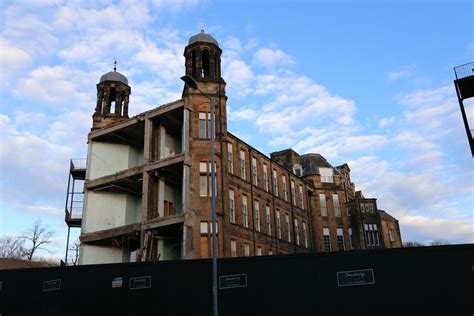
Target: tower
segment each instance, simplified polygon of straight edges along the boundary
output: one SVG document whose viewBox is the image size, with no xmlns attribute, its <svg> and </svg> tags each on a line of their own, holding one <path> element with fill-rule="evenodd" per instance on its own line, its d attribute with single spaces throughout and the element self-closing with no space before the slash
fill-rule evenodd
<svg viewBox="0 0 474 316">
<path fill-rule="evenodd" d="M 116 61 L 115 64 L 114 71 L 109 72 L 101 76 L 100 81 L 97 85 L 97 102 L 94 114 L 93 115 L 93 123 L 92 130 L 99 129 L 105 126 L 128 119 L 128 111 L 129 97 L 131 93 L 131 89 L 128 83 L 128 79 L 120 73 L 116 71 Z"/>
<path fill-rule="evenodd" d="M 186 74 L 192 76 L 197 82 L 214 83 L 223 82 L 221 75 L 221 59 L 220 59 L 222 51 L 219 47 L 218 42 L 210 35 L 205 33 L 202 29 L 201 32 L 193 36 L 189 39 L 188 46 L 186 46 L 184 54 L 186 60 L 185 64 Z"/>
</svg>

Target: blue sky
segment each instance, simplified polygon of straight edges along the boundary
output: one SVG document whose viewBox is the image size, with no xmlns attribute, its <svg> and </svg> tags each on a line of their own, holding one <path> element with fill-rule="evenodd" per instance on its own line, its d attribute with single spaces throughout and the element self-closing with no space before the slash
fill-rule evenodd
<svg viewBox="0 0 474 316">
<path fill-rule="evenodd" d="M 64 222 L 64 204 L 70 158 L 85 157 L 87 134 L 91 126 L 96 94 L 95 86 L 102 74 L 112 70 L 114 58 L 118 60 L 118 70 L 128 77 L 132 90 L 130 109 L 132 115 L 180 98 L 184 68 L 183 51 L 189 37 L 203 29 L 217 39 L 222 49 L 223 76 L 227 83 L 229 130 L 266 154 L 290 147 L 301 153 L 320 153 L 334 165 L 348 162 L 356 188 L 378 199 L 378 205 L 399 219 L 404 241 L 428 242 L 441 239 L 453 243 L 473 243 L 474 182 L 473 163 L 464 131 L 453 85 L 453 67 L 474 60 L 473 1 L 220 1 L 200 0 L 98 1 L 22 0 L 2 2 L 0 21 L 0 138 L 0 235 L 21 233 L 37 218 L 41 218 L 55 233 L 52 256 L 59 257 L 64 253 L 67 228 Z M 471 101 L 468 111 L 474 117 Z"/>
</svg>

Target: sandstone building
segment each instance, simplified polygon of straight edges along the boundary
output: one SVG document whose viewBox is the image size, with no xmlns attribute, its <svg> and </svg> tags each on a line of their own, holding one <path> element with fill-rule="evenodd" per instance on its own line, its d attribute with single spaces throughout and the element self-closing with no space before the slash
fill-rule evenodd
<svg viewBox="0 0 474 316">
<path fill-rule="evenodd" d="M 180 99 L 129 118 L 128 109 L 131 90 L 127 78 L 115 70 L 102 76 L 97 87 L 97 102 L 93 116 L 93 125 L 88 137 L 87 167 L 79 174 L 71 162 L 72 180 L 84 180 L 83 216 L 73 216 L 73 196 L 66 203 L 66 221 L 70 227 L 81 227 L 81 264 L 206 258 L 211 257 L 210 103 L 207 97 L 185 85 Z M 375 199 L 365 199 L 351 181 L 349 165 L 333 166 L 320 154 L 301 155 L 290 149 L 273 153 L 268 157 L 227 130 L 226 97 L 226 84 L 221 75 L 221 50 L 216 40 L 208 34 L 203 32 L 191 37 L 184 51 L 186 75 L 194 77 L 202 91 L 215 98 L 216 127 L 215 138 L 217 193 L 217 221 L 218 257 L 283 254 L 392 247 L 401 247 L 401 238 L 397 220 L 377 208 Z"/>
</svg>

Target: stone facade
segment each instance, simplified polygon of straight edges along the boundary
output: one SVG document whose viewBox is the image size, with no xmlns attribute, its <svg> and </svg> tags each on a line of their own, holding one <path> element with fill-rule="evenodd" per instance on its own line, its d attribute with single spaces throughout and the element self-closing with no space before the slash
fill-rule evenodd
<svg viewBox="0 0 474 316">
<path fill-rule="evenodd" d="M 216 40 L 207 34 L 201 33 L 192 37 L 184 52 L 186 74 L 195 78 L 199 91 L 185 84 L 181 99 L 128 119 L 128 105 L 130 88 L 125 77 L 116 73 L 106 74 L 98 85 L 98 100 L 93 119 L 93 128 L 88 136 L 89 147 L 85 186 L 84 215 L 81 237 L 81 264 L 114 262 L 210 258 L 212 249 L 211 226 L 211 176 L 210 154 L 211 119 L 210 97 L 215 101 L 215 143 L 218 257 L 226 257 L 366 249 L 364 235 L 360 230 L 360 211 L 355 211 L 360 200 L 350 179 L 350 170 L 347 164 L 334 167 L 320 154 L 301 155 L 290 149 L 273 153 L 268 157 L 229 132 L 227 126 L 225 82 L 221 76 L 221 51 Z M 399 235 L 398 221 L 385 219 L 383 226 L 379 220 L 380 234 L 391 229 Z M 378 235 L 381 247 L 402 245 Z M 112 116 L 110 109 L 112 102 L 116 108 Z M 113 87 L 115 97 L 109 97 Z"/>
</svg>

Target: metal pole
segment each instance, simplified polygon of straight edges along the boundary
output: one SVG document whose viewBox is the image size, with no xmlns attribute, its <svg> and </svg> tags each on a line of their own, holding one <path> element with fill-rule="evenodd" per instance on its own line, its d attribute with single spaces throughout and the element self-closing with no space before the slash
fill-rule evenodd
<svg viewBox="0 0 474 316">
<path fill-rule="evenodd" d="M 215 166 L 215 134 L 214 101 L 214 97 L 209 97 L 210 101 L 211 113 L 211 165 L 211 194 L 212 228 L 212 266 L 213 288 L 213 315 L 216 316 L 218 315 L 218 303 L 217 280 L 217 252 L 216 229 L 216 195 Z"/>
<path fill-rule="evenodd" d="M 465 111 L 462 97 L 457 84 L 457 81 L 454 81 L 454 83 L 460 108 L 462 116 L 463 121 L 465 128 L 469 144 L 471 151 L 472 157 L 474 157 L 474 143 L 469 125 L 469 124 Z"/>
</svg>

